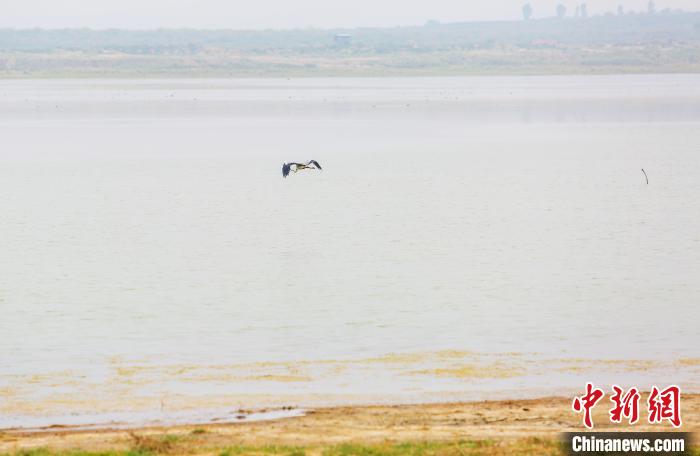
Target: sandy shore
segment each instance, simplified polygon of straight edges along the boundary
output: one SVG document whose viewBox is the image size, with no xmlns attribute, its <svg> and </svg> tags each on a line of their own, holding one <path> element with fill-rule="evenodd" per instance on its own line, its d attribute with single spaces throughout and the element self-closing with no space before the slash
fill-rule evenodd
<svg viewBox="0 0 700 456">
<path fill-rule="evenodd" d="M 311 410 L 304 416 L 273 421 L 144 428 L 128 430 L 79 430 L 63 428 L 46 430 L 42 432 L 6 431 L 0 435 L 0 453 L 12 454 L 24 450 L 41 448 L 47 450 L 37 454 L 59 454 L 78 450 L 96 453 L 113 451 L 109 454 L 198 454 L 205 455 L 256 454 L 357 454 L 363 448 L 371 448 L 377 454 L 401 454 L 400 449 L 412 448 L 419 454 L 560 454 L 561 450 L 557 442 L 561 432 L 582 430 L 581 417 L 571 411 L 569 398 L 543 398 L 533 400 L 499 401 L 420 405 L 340 407 Z M 650 425 L 645 422 L 632 426 L 612 425 L 607 418 L 608 402 L 596 407 L 594 415 L 597 430 L 652 431 L 671 430 L 669 425 Z M 700 395 L 685 394 L 682 403 L 683 432 L 700 432 Z M 646 416 L 645 405 L 642 401 L 642 422 Z"/>
</svg>

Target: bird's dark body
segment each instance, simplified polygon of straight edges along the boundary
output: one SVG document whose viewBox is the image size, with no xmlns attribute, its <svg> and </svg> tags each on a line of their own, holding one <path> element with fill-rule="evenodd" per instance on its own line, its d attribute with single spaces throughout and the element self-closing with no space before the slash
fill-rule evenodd
<svg viewBox="0 0 700 456">
<path fill-rule="evenodd" d="M 289 163 L 284 163 L 282 170 L 283 177 L 285 178 L 292 172 L 296 173 L 297 172 L 306 169 L 315 169 L 322 170 L 321 166 L 316 160 L 312 160 L 306 163 L 297 163 L 293 162 Z"/>
</svg>

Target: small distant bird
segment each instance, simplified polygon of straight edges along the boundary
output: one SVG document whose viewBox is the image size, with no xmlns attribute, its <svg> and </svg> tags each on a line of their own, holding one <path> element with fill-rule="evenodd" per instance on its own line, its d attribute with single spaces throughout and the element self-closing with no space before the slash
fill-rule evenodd
<svg viewBox="0 0 700 456">
<path fill-rule="evenodd" d="M 306 169 L 312 169 L 323 170 L 318 162 L 314 160 L 311 160 L 305 164 L 292 162 L 290 163 L 284 163 L 282 169 L 282 174 L 285 179 L 291 172 L 297 173 L 296 172 Z"/>
</svg>

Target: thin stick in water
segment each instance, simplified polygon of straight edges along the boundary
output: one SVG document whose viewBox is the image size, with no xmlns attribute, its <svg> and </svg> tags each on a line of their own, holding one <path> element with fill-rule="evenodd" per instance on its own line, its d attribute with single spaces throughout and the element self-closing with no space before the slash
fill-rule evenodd
<svg viewBox="0 0 700 456">
<path fill-rule="evenodd" d="M 649 180 L 647 175 L 644 169 L 642 169 L 642 173 L 643 172 L 646 179 L 646 183 L 647 185 L 649 184 Z"/>
</svg>

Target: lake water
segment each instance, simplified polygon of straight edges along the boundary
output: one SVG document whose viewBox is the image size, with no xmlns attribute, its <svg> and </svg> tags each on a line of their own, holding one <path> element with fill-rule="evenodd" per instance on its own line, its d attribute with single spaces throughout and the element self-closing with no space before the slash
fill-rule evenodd
<svg viewBox="0 0 700 456">
<path fill-rule="evenodd" d="M 168 413 L 212 414 L 235 407 L 478 399 L 579 392 L 588 380 L 649 388 L 655 382 L 679 382 L 687 391 L 700 389 L 700 75 L 245 80 L 0 80 L 0 427 L 121 420 L 168 419 Z M 281 177 L 282 162 L 318 160 L 325 170 Z"/>
</svg>

